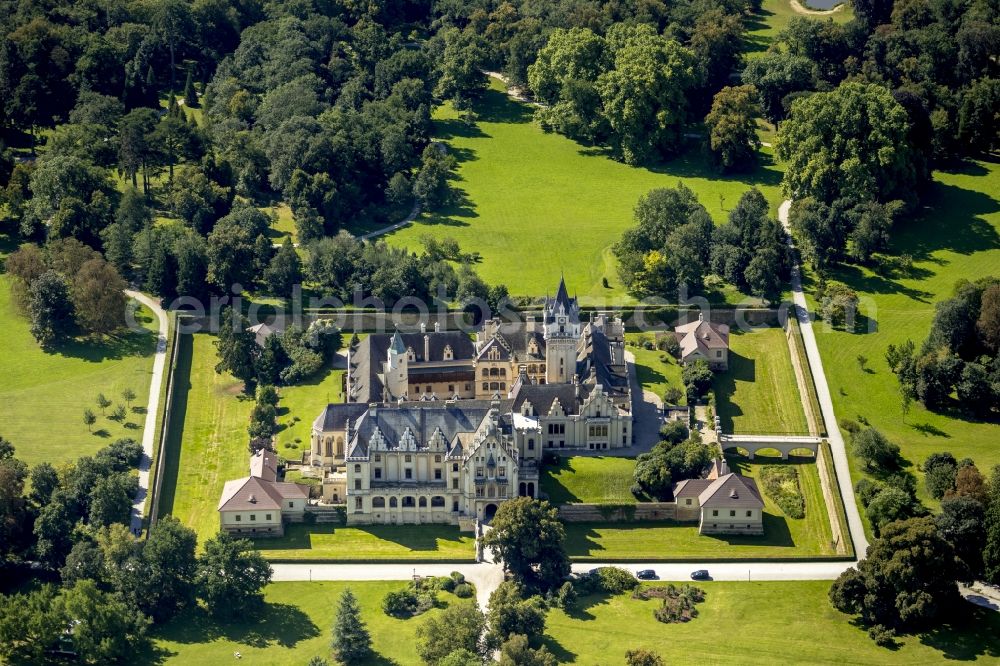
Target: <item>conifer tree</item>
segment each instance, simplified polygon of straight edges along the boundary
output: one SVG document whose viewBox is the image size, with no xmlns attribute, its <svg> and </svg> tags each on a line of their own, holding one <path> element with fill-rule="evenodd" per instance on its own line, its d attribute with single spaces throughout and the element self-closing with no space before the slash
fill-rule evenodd
<svg viewBox="0 0 1000 666">
<path fill-rule="evenodd" d="M 198 104 L 198 98 L 194 87 L 192 70 L 189 67 L 187 74 L 184 91 L 184 105 L 189 108 L 195 108 Z"/>
<path fill-rule="evenodd" d="M 333 630 L 332 650 L 335 658 L 348 666 L 359 663 L 367 659 L 371 653 L 371 639 L 366 627 L 360 616 L 360 609 L 356 598 L 349 588 L 342 593 L 339 601 L 337 614 Z"/>
</svg>

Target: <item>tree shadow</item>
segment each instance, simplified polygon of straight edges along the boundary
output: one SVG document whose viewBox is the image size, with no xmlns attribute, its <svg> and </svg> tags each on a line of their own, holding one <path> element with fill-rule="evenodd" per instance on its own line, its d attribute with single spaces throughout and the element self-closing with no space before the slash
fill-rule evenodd
<svg viewBox="0 0 1000 666">
<path fill-rule="evenodd" d="M 933 294 L 931 292 L 906 286 L 875 273 L 867 273 L 859 266 L 851 264 L 841 264 L 833 270 L 835 279 L 844 283 L 856 291 L 875 294 L 901 294 L 923 303 L 930 303 L 929 299 Z M 861 313 L 857 313 L 855 322 L 862 317 Z"/>
<path fill-rule="evenodd" d="M 568 649 L 557 640 L 549 635 L 544 635 L 542 643 L 553 655 L 556 659 L 558 663 L 574 663 L 578 655 Z M 581 619 L 594 619 L 592 615 L 591 617 Z"/>
<path fill-rule="evenodd" d="M 474 106 L 478 121 L 490 123 L 520 124 L 530 122 L 533 116 L 533 110 L 528 105 L 510 98 L 506 93 L 492 88 L 487 90 Z"/>
<path fill-rule="evenodd" d="M 973 661 L 983 657 L 1000 658 L 1000 642 L 997 638 L 1000 634 L 1000 613 L 966 603 L 955 612 L 943 618 L 941 623 L 933 629 L 919 635 L 920 642 L 941 652 L 942 658 L 949 660 Z"/>
<path fill-rule="evenodd" d="M 300 642 L 320 635 L 320 630 L 298 606 L 278 603 L 265 603 L 260 612 L 251 617 L 242 618 L 228 622 L 215 619 L 201 606 L 186 610 L 169 622 L 157 628 L 154 634 L 156 638 L 183 644 L 199 644 L 223 640 L 258 648 L 277 646 L 290 649 Z M 169 653 L 162 649 L 157 650 L 151 649 L 141 663 L 160 663 Z"/>
<path fill-rule="evenodd" d="M 396 544 L 404 549 L 431 557 L 441 550 L 441 542 L 463 543 L 464 538 L 457 526 L 432 524 L 424 524 L 415 526 L 405 525 L 387 525 L 353 526 L 349 528 L 336 524 L 325 523 L 321 524 L 291 524 L 286 527 L 284 536 L 280 537 L 262 538 L 254 540 L 255 549 L 262 551 L 283 550 L 313 550 L 313 537 L 324 535 L 336 539 L 337 531 L 346 530 L 366 533 L 375 539 Z M 338 553 L 344 560 L 350 560 L 355 554 L 349 550 L 354 543 L 353 538 L 350 543 L 345 542 L 342 553 Z M 317 557 L 330 557 L 329 549 L 336 545 L 324 547 L 322 554 L 317 550 Z M 468 556 L 470 560 L 474 559 L 474 552 L 470 543 Z M 359 558 L 364 558 L 365 554 L 360 552 L 355 555 Z"/>
<path fill-rule="evenodd" d="M 739 381 L 751 383 L 756 382 L 756 360 L 738 354 L 730 348 L 728 370 L 716 373 L 713 380 L 713 390 L 715 394 L 716 406 L 716 413 L 720 419 L 720 424 L 724 432 L 734 432 L 735 418 L 745 415 L 741 407 L 732 400 L 736 390 L 736 382 Z M 737 331 L 732 335 L 739 335 Z"/>
<path fill-rule="evenodd" d="M 165 454 L 163 476 L 158 502 L 161 515 L 169 515 L 172 511 L 179 472 L 179 463 L 181 455 L 181 449 L 190 392 L 192 388 L 191 377 L 193 353 L 193 334 L 179 334 L 178 345 L 173 376 L 173 396 L 170 407 L 170 426 L 165 445 Z"/>
<path fill-rule="evenodd" d="M 99 363 L 109 360 L 120 360 L 127 357 L 141 357 L 152 356 L 155 350 L 158 337 L 149 330 L 140 331 L 130 331 L 104 337 L 87 336 L 66 340 L 56 345 L 50 353 L 94 363 Z"/>
<path fill-rule="evenodd" d="M 918 424 L 911 424 L 911 427 L 925 436 L 933 436 L 945 438 L 951 438 L 950 434 L 929 423 L 920 423 Z"/>
<path fill-rule="evenodd" d="M 432 121 L 433 127 L 433 135 L 436 139 L 445 140 L 456 138 L 490 138 L 490 135 L 486 134 L 477 124 L 471 124 L 459 119 L 437 119 Z M 449 151 L 453 149 L 450 145 Z"/>
<path fill-rule="evenodd" d="M 1000 202 L 984 193 L 934 181 L 930 189 L 929 208 L 923 215 L 916 217 L 903 228 L 910 233 L 896 235 L 893 250 L 899 253 L 907 253 L 920 261 L 928 261 L 932 253 L 943 249 L 965 255 L 1000 248 L 1000 234 L 984 217 L 1000 210 Z M 975 165 L 968 169 L 981 168 Z"/>
<path fill-rule="evenodd" d="M 92 434 L 95 436 L 103 438 L 111 438 L 111 433 L 107 429 L 101 428 L 102 429 L 95 430 Z"/>
</svg>

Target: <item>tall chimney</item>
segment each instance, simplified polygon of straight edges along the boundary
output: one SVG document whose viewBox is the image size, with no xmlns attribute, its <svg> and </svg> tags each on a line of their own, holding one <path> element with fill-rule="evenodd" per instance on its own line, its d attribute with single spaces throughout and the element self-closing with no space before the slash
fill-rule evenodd
<svg viewBox="0 0 1000 666">
<path fill-rule="evenodd" d="M 424 334 L 424 362 L 430 361 L 430 339 L 429 335 Z"/>
</svg>

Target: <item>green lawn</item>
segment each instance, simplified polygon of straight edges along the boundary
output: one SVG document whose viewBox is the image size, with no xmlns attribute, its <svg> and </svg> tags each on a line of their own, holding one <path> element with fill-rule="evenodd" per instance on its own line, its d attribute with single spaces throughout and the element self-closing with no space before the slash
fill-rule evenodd
<svg viewBox="0 0 1000 666">
<path fill-rule="evenodd" d="M 319 375 L 294 386 L 282 386 L 278 391 L 282 399 L 278 404 L 278 425 L 281 429 L 275 437 L 275 447 L 282 459 L 300 461 L 303 451 L 308 451 L 313 422 L 330 402 L 343 402 L 343 396 L 340 389 L 344 371 L 325 369 Z"/>
<path fill-rule="evenodd" d="M 761 10 L 749 16 L 746 22 L 747 32 L 745 51 L 748 57 L 752 58 L 766 51 L 782 30 L 786 28 L 791 18 L 798 15 L 792 8 L 789 0 L 763 0 Z M 841 8 L 827 16 L 817 16 L 814 20 L 832 20 L 837 23 L 845 23 L 853 19 L 853 10 L 849 3 L 845 3 Z"/>
<path fill-rule="evenodd" d="M 281 203 L 276 205 L 260 208 L 264 213 L 269 215 L 274 214 L 276 218 L 269 232 L 269 237 L 276 243 L 281 243 L 287 237 L 292 239 L 293 243 L 297 241 L 294 219 L 290 208 L 286 203 Z"/>
<path fill-rule="evenodd" d="M 716 374 L 713 386 L 723 431 L 727 433 L 793 433 L 808 434 L 808 428 L 784 332 L 781 328 L 764 328 L 743 332 L 734 329 L 730 337 L 729 370 Z"/>
<path fill-rule="evenodd" d="M 45 461 L 57 464 L 91 454 L 120 437 L 141 439 L 155 347 L 155 336 L 149 333 L 125 333 L 102 340 L 78 339 L 62 345 L 53 353 L 44 352 L 30 334 L 28 320 L 17 311 L 11 297 L 9 277 L 0 273 L 0 314 L 6 327 L 0 356 L 0 434 L 14 444 L 19 458 L 32 465 Z M 117 403 L 125 404 L 120 393 L 130 387 L 137 395 L 125 423 L 121 424 L 102 415 L 94 400 L 99 392 Z M 141 307 L 135 319 L 148 329 L 156 330 L 157 324 L 151 312 Z M 99 419 L 90 433 L 82 420 L 85 409 L 91 409 Z"/>
<path fill-rule="evenodd" d="M 628 595 L 583 597 L 569 613 L 556 609 L 549 612 L 546 630 L 548 648 L 564 663 L 592 666 L 624 663 L 625 651 L 639 647 L 658 652 L 667 664 L 906 664 L 928 664 L 979 659 L 995 663 L 1000 656 L 1000 614 L 970 605 L 963 606 L 964 612 L 948 619 L 949 623 L 928 634 L 904 637 L 898 650 L 877 647 L 868 637 L 865 631 L 831 606 L 828 599 L 829 581 L 797 581 L 793 582 L 709 582 L 696 584 L 706 591 L 705 602 L 698 604 L 699 617 L 686 624 L 662 624 L 652 616 L 658 600 L 636 601 Z"/>
<path fill-rule="evenodd" d="M 814 326 L 837 417 L 855 419 L 862 415 L 902 448 L 902 453 L 914 466 L 908 468 L 919 476 L 918 494 L 931 507 L 937 504 L 925 491 L 922 476 L 916 467 L 932 452 L 949 451 L 958 458 L 971 457 L 984 472 L 1000 462 L 1000 425 L 971 420 L 960 413 L 931 413 L 915 402 L 906 416 L 902 415 L 896 378 L 883 357 L 888 344 L 913 340 L 919 349 L 929 330 L 936 302 L 948 297 L 958 279 L 972 280 L 988 275 L 1000 275 L 1000 163 L 976 161 L 959 172 L 937 172 L 923 217 L 900 223 L 894 232 L 893 253 L 910 254 L 914 260 L 913 273 L 907 276 L 879 275 L 864 267 L 846 266 L 832 272 L 831 278 L 845 282 L 860 294 L 862 315 L 867 318 L 856 334 L 831 329 L 821 321 Z M 864 472 L 852 456 L 852 476 L 856 481 Z M 867 356 L 867 370 L 861 369 L 856 356 Z"/>
<path fill-rule="evenodd" d="M 435 136 L 448 142 L 459 163 L 455 185 L 463 192 L 464 201 L 439 213 L 423 215 L 412 225 L 389 236 L 390 243 L 419 249 L 422 235 L 456 238 L 465 252 L 479 251 L 484 259 L 475 268 L 488 283 L 505 283 L 512 294 L 541 296 L 554 290 L 562 271 L 569 286 L 585 302 L 630 301 L 619 282 L 610 248 L 633 222 L 632 211 L 639 197 L 655 187 L 675 187 L 679 181 L 691 187 L 718 223 L 725 220 L 726 213 L 752 184 L 761 188 L 775 212 L 780 198 L 778 187 L 782 174 L 765 153 L 763 166 L 751 175 L 721 176 L 708 167 L 697 145 L 684 156 L 651 168 L 634 168 L 610 159 L 602 149 L 584 146 L 554 133 L 547 134 L 531 121 L 531 107 L 510 100 L 495 81 L 477 110 L 478 122 L 473 128 L 460 121 L 450 105 L 435 111 Z M 524 262 L 525 253 L 544 249 L 545 261 Z M 608 278 L 610 288 L 602 287 L 602 278 Z"/>
<path fill-rule="evenodd" d="M 216 509 L 225 481 L 248 475 L 247 425 L 253 402 L 241 395 L 242 383 L 227 374 L 216 373 L 214 368 L 217 361 L 214 337 L 208 334 L 185 334 L 180 337 L 176 366 L 174 392 L 169 435 L 166 443 L 164 475 L 159 503 L 160 516 L 171 514 L 196 531 L 201 543 L 218 532 L 219 519 Z"/>
<path fill-rule="evenodd" d="M 442 612 L 436 608 L 418 617 L 400 620 L 386 615 L 381 609 L 381 601 L 386 593 L 404 588 L 405 582 L 373 581 L 369 582 L 283 582 L 270 584 L 265 590 L 266 609 L 258 619 L 220 625 L 200 609 L 185 612 L 170 623 L 154 631 L 152 654 L 140 655 L 138 663 L 202 664 L 212 666 L 223 663 L 235 663 L 304 666 L 312 657 L 322 657 L 331 662 L 330 643 L 337 601 L 344 589 L 350 588 L 358 599 L 362 617 L 372 637 L 373 649 L 377 656 L 365 664 L 370 666 L 407 665 L 417 666 L 420 662 L 414 648 L 417 627 L 429 617 Z M 438 593 L 441 605 L 472 602 L 463 601 L 448 593 Z M 235 661 L 234 652 L 241 653 L 242 661 Z"/>
<path fill-rule="evenodd" d="M 473 533 L 460 533 L 457 526 L 428 524 L 420 525 L 386 525 L 347 527 L 330 524 L 302 525 L 287 525 L 285 536 L 279 538 L 257 539 L 255 545 L 268 559 L 285 560 L 312 560 L 339 561 L 383 560 L 428 561 L 436 560 L 453 561 L 475 561 L 474 537 Z"/>
<path fill-rule="evenodd" d="M 626 348 L 635 355 L 635 367 L 637 379 L 642 388 L 650 391 L 662 399 L 665 391 L 671 386 L 680 389 L 682 393 L 680 404 L 686 404 L 686 394 L 681 378 L 681 368 L 676 359 L 665 352 L 657 350 L 648 350 L 637 345 Z M 637 343 L 644 339 L 651 339 L 651 335 L 638 333 L 626 333 L 626 343 L 633 342 Z M 661 358 L 667 359 L 665 363 Z"/>
<path fill-rule="evenodd" d="M 247 425 L 253 402 L 241 394 L 242 384 L 227 374 L 217 374 L 214 369 L 217 359 L 213 335 L 183 335 L 179 344 L 170 437 L 167 442 L 167 457 L 160 508 L 162 515 L 170 513 L 195 529 L 202 541 L 215 533 L 218 527 L 217 503 L 225 482 L 248 474 Z M 308 447 L 311 425 L 326 403 L 340 401 L 340 371 L 328 371 L 304 384 L 280 388 L 279 426 L 283 426 L 276 439 L 278 453 L 284 458 L 298 460 Z"/>
<path fill-rule="evenodd" d="M 557 468 L 547 464 L 542 470 L 540 482 L 541 490 L 548 495 L 549 501 L 558 504 L 573 502 L 609 504 L 635 503 L 637 498 L 630 492 L 635 464 L 635 458 L 610 457 L 568 456 L 561 458 Z"/>
<path fill-rule="evenodd" d="M 831 542 L 832 534 L 822 495 L 818 474 L 812 460 L 794 459 L 786 464 L 797 465 L 806 503 L 806 513 L 803 519 L 790 519 L 765 495 L 764 532 L 763 537 L 699 535 L 697 523 L 651 522 L 623 523 L 566 523 L 567 551 L 575 561 L 658 561 L 692 559 L 804 558 L 835 555 Z M 738 458 L 731 458 L 732 468 L 748 476 L 755 476 L 757 467 L 763 464 L 783 464 L 780 460 L 759 456 L 752 465 Z"/>
</svg>

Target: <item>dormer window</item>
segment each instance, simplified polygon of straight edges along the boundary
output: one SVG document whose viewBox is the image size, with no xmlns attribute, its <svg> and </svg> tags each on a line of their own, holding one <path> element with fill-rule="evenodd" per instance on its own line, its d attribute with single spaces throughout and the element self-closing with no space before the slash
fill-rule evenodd
<svg viewBox="0 0 1000 666">
<path fill-rule="evenodd" d="M 443 360 L 453 360 L 454 356 L 452 347 L 450 345 L 446 345 L 443 351 Z"/>
<path fill-rule="evenodd" d="M 407 357 L 408 361 L 415 361 L 415 353 L 412 347 L 407 348 Z"/>
</svg>

